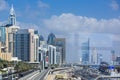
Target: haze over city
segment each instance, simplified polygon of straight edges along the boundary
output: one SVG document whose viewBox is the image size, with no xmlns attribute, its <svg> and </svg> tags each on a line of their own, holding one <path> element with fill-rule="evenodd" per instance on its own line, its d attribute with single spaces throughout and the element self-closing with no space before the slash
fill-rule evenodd
<svg viewBox="0 0 120 80">
<path fill-rule="evenodd" d="M 120 80 L 120 29 L 119 31 L 120 25 L 120 0 L 0 0 L 0 80 L 114 80 Z"/>
<path fill-rule="evenodd" d="M 33 28 L 37 30 L 39 30 L 39 34 L 43 35 L 46 40 L 48 35 L 48 34 L 52 32 L 53 33 L 57 36 L 60 37 L 65 37 L 66 39 L 66 59 L 68 63 L 71 62 L 79 62 L 80 60 L 81 54 L 79 51 L 81 44 L 79 44 L 83 41 L 87 41 L 89 37 L 90 41 L 91 47 L 98 47 L 113 48 L 110 50 L 107 50 L 102 52 L 98 51 L 98 53 L 103 53 L 104 59 L 102 60 L 110 60 L 110 58 L 108 59 L 106 59 L 107 56 L 111 56 L 111 52 L 109 51 L 114 50 L 119 57 L 120 51 L 119 52 L 120 38 L 120 33 L 119 29 L 120 25 L 120 1 L 118 0 L 75 0 L 77 1 L 69 0 L 52 0 L 54 1 L 46 0 L 0 0 L 0 15 L 1 13 L 0 23 L 1 25 L 6 23 L 8 22 L 9 10 L 11 7 L 11 5 L 13 5 L 15 10 L 17 22 L 17 25 L 21 26 L 19 27 L 21 28 Z"/>
</svg>

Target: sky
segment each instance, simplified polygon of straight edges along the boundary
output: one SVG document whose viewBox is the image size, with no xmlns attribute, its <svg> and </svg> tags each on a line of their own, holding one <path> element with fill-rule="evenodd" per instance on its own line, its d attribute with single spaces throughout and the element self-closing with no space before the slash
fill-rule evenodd
<svg viewBox="0 0 120 80">
<path fill-rule="evenodd" d="M 60 37 L 65 37 L 67 42 L 67 62 L 77 62 L 79 61 L 79 57 L 77 57 L 79 49 L 75 44 L 76 44 L 76 40 L 77 40 L 79 44 L 81 41 L 87 39 L 82 37 L 81 36 L 82 33 L 82 36 L 86 36 L 86 33 L 88 37 L 91 38 L 91 42 L 94 42 L 97 46 L 102 44 L 98 44 L 100 41 L 105 47 L 107 42 L 109 45 L 108 47 L 112 45 L 112 46 L 116 51 L 117 55 L 119 55 L 120 53 L 119 49 L 120 41 L 120 30 L 119 32 L 120 24 L 120 0 L 0 0 L 0 24 L 2 24 L 7 23 L 9 15 L 9 11 L 11 7 L 12 3 L 13 4 L 15 11 L 17 19 L 17 25 L 18 25 L 22 28 L 33 28 L 39 30 L 39 33 L 47 38 L 47 35 L 52 32 L 57 36 Z M 77 38 L 80 37 L 79 39 Z"/>
</svg>

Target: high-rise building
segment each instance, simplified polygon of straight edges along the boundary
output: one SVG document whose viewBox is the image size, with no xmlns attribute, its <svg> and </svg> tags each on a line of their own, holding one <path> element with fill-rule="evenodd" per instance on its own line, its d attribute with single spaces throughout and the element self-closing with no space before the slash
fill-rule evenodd
<svg viewBox="0 0 120 80">
<path fill-rule="evenodd" d="M 59 46 L 56 46 L 56 63 L 60 65 L 62 64 L 62 50 L 63 48 Z"/>
<path fill-rule="evenodd" d="M 55 45 L 55 41 L 56 37 L 55 36 L 53 33 L 50 33 L 48 36 L 47 44 L 50 45 Z"/>
<path fill-rule="evenodd" d="M 1 45 L 4 46 L 5 46 L 6 42 L 6 27 L 2 26 L 0 28 L 0 37 Z"/>
<path fill-rule="evenodd" d="M 41 35 L 40 34 L 39 39 L 40 41 L 44 41 L 44 37 Z"/>
<path fill-rule="evenodd" d="M 94 48 L 92 52 L 91 59 L 92 64 L 98 64 L 98 54 L 95 48 Z"/>
<path fill-rule="evenodd" d="M 39 61 L 38 51 L 39 43 L 39 38 L 38 34 L 35 34 L 34 37 L 34 61 L 37 62 Z"/>
<path fill-rule="evenodd" d="M 12 26 L 16 25 L 16 18 L 15 11 L 13 7 L 13 4 L 10 10 L 9 20 L 9 24 Z"/>
<path fill-rule="evenodd" d="M 120 64 L 120 56 L 118 56 L 117 55 L 116 60 L 117 65 Z"/>
<path fill-rule="evenodd" d="M 65 38 L 56 38 L 55 41 L 55 45 L 57 48 L 58 52 L 60 52 L 61 56 L 61 62 L 62 64 L 66 63 L 66 42 Z"/>
<path fill-rule="evenodd" d="M 23 61 L 30 61 L 30 32 L 29 34 L 28 30 L 24 29 L 21 29 L 17 31 L 14 37 L 15 39 L 15 46 L 14 44 L 15 48 L 14 56 L 17 57 L 19 57 L 17 58 Z"/>
<path fill-rule="evenodd" d="M 22 29 L 18 30 L 15 34 L 14 39 L 15 37 L 15 46 L 14 44 L 15 48 L 14 55 L 16 58 L 17 56 L 19 60 L 20 59 L 24 61 L 33 62 L 37 62 L 38 60 L 38 52 L 39 38 L 37 34 L 35 34 L 35 30 L 33 29 Z"/>
<path fill-rule="evenodd" d="M 15 47 L 14 46 L 15 42 L 14 37 L 15 33 L 19 30 L 19 27 L 17 26 L 11 26 L 6 28 L 9 30 L 7 30 L 8 36 L 8 50 L 11 54 L 12 53 L 13 56 L 14 52 Z"/>
<path fill-rule="evenodd" d="M 48 50 L 46 41 L 42 40 L 44 39 L 39 38 L 40 42 L 40 45 L 38 49 L 39 57 L 39 61 L 41 64 L 41 69 L 45 69 L 43 68 L 48 67 Z M 42 38 L 43 38 L 43 37 L 42 36 Z"/>
<path fill-rule="evenodd" d="M 56 47 L 52 45 L 48 45 L 48 57 L 49 61 L 48 59 L 49 64 L 57 64 L 56 61 Z"/>
<path fill-rule="evenodd" d="M 114 64 L 116 60 L 116 58 L 115 51 L 113 49 L 111 52 L 111 56 L 112 64 Z"/>
<path fill-rule="evenodd" d="M 32 29 L 28 29 L 29 35 L 30 33 L 30 39 L 29 37 L 30 43 L 29 41 L 30 47 L 30 62 L 35 62 L 35 61 L 34 57 L 35 59 L 34 55 L 35 57 L 34 48 L 34 31 L 36 30 Z"/>
<path fill-rule="evenodd" d="M 8 50 L 9 46 L 8 45 L 8 27 L 4 26 L 0 27 L 0 57 L 1 59 L 11 61 L 12 59 L 12 55 Z"/>
<path fill-rule="evenodd" d="M 102 54 L 98 54 L 98 64 L 100 64 L 103 60 L 103 58 Z"/>
<path fill-rule="evenodd" d="M 14 46 L 15 41 L 14 40 L 14 34 L 18 31 L 20 27 L 18 26 L 16 26 L 16 18 L 15 11 L 13 7 L 13 4 L 10 10 L 9 19 L 9 24 L 5 26 L 8 28 L 7 32 L 8 30 L 7 34 L 8 32 L 8 51 L 13 54 L 12 55 L 13 57 L 15 47 Z"/>
<path fill-rule="evenodd" d="M 82 54 L 82 64 L 89 64 L 90 63 L 89 60 L 90 56 L 89 58 L 89 38 L 88 41 L 87 41 L 83 43 L 82 44 L 81 48 Z"/>
</svg>

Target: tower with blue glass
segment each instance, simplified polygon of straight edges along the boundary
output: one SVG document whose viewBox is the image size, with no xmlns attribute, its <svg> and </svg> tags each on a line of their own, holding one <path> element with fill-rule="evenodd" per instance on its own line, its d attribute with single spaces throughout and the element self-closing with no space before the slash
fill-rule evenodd
<svg viewBox="0 0 120 80">
<path fill-rule="evenodd" d="M 89 54 L 90 56 L 89 51 L 89 38 L 88 41 L 87 41 L 83 43 L 82 44 L 81 49 L 82 47 L 82 63 L 85 64 L 89 64 Z"/>
<path fill-rule="evenodd" d="M 13 4 L 10 10 L 9 20 L 9 24 L 13 26 L 14 25 L 16 25 L 16 18 L 15 11 L 13 7 Z"/>
<path fill-rule="evenodd" d="M 48 36 L 47 44 L 50 45 L 55 45 L 55 41 L 56 37 L 55 36 L 53 33 L 50 33 Z"/>
</svg>

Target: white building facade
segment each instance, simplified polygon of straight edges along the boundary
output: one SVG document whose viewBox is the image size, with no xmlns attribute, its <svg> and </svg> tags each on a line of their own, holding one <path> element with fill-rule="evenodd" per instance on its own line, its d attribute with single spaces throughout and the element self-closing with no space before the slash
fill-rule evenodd
<svg viewBox="0 0 120 80">
<path fill-rule="evenodd" d="M 56 47 L 52 45 L 48 45 L 48 50 L 49 60 L 49 64 L 57 64 L 56 59 Z"/>
</svg>

